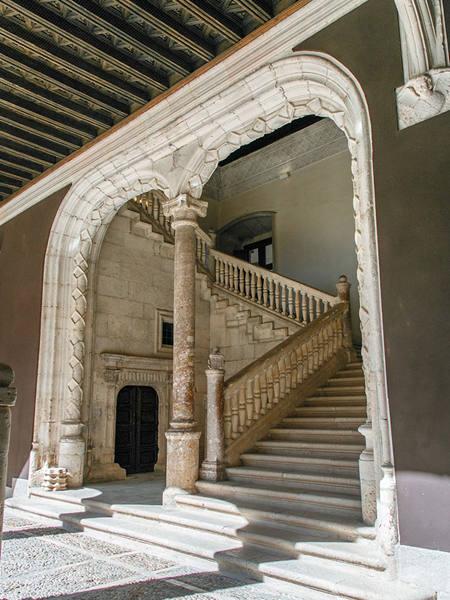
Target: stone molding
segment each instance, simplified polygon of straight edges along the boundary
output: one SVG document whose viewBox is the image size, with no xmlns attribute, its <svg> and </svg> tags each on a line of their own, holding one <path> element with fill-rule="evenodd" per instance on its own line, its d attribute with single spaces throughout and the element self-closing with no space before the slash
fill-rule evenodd
<svg viewBox="0 0 450 600">
<path fill-rule="evenodd" d="M 172 359 L 153 357 L 142 357 L 117 354 L 102 353 L 101 357 L 104 363 L 104 376 L 105 382 L 117 385 L 151 385 L 157 383 L 171 383 L 172 379 Z"/>
<path fill-rule="evenodd" d="M 335 127 L 328 121 L 324 120 L 275 142 L 269 146 L 261 149 L 230 164 L 218 168 L 205 187 L 206 196 L 219 200 L 223 200 L 232 196 L 279 179 L 286 173 L 290 174 L 300 169 L 334 155 L 348 150 L 347 141 L 341 130 Z"/>
<path fill-rule="evenodd" d="M 38 442 L 42 432 L 40 415 L 48 413 L 49 398 L 57 398 L 60 404 L 57 413 L 62 415 L 60 430 L 64 438 L 64 421 L 71 425 L 69 432 L 76 437 L 73 424 L 81 430 L 83 399 L 88 278 L 91 256 L 114 214 L 128 199 L 152 189 L 159 189 L 170 199 L 181 193 L 197 197 L 221 160 L 241 146 L 297 118 L 310 114 L 331 118 L 346 136 L 350 153 L 354 188 L 355 234 L 361 307 L 362 348 L 368 399 L 373 416 L 375 465 L 378 481 L 387 475 L 395 482 L 392 466 L 393 461 L 386 384 L 380 301 L 373 175 L 371 126 L 366 100 L 358 82 L 350 72 L 333 58 L 315 52 L 300 52 L 293 54 L 289 50 L 289 56 L 267 64 L 267 53 L 264 65 L 204 103 L 198 104 L 190 119 L 172 125 L 180 141 L 175 147 L 169 140 L 163 150 L 161 138 L 170 138 L 168 131 L 149 139 L 145 150 L 140 146 L 141 155 L 133 160 L 126 151 L 102 166 L 97 166 L 73 188 L 63 201 L 51 231 L 45 265 L 42 323 L 35 434 Z M 383 544 L 389 553 L 397 540 L 397 525 L 390 486 L 388 500 L 378 498 L 378 505 L 388 506 L 389 524 L 379 522 L 379 531 L 387 537 Z M 59 434 L 47 450 L 50 456 L 58 450 L 54 446 Z M 380 484 L 379 493 L 388 488 Z M 79 464 L 82 477 L 83 463 Z"/>
<path fill-rule="evenodd" d="M 434 0 L 432 10 L 428 0 L 395 0 L 399 16 L 405 84 L 396 89 L 399 130 L 411 126 L 445 112 L 450 109 L 450 70 L 447 35 L 445 24 L 443 4 L 442 0 Z"/>
</svg>

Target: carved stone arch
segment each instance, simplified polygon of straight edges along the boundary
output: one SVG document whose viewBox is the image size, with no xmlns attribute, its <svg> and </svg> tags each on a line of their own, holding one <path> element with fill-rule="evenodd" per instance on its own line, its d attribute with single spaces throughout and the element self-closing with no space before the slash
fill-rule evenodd
<svg viewBox="0 0 450 600">
<path fill-rule="evenodd" d="M 197 197 L 221 160 L 225 159 L 231 152 L 295 119 L 311 114 L 330 118 L 346 135 L 350 152 L 354 194 L 355 237 L 358 265 L 357 273 L 360 297 L 360 316 L 363 347 L 362 348 L 368 403 L 368 427 L 361 432 L 367 437 L 367 447 L 371 446 L 373 437 L 375 457 L 376 494 L 363 500 L 377 516 L 380 543 L 390 553 L 397 540 L 397 525 L 392 445 L 387 394 L 381 313 L 372 157 L 372 139 L 370 117 L 364 93 L 355 77 L 332 57 L 313 52 L 301 52 L 264 67 L 228 90 L 230 101 L 230 111 L 215 120 L 186 169 L 187 173 L 194 173 L 183 182 L 184 189 Z M 226 102 L 226 95 L 222 95 L 221 100 Z"/>
<path fill-rule="evenodd" d="M 41 340 L 40 344 L 33 443 L 30 464 L 30 479 L 33 483 L 40 478 L 40 470 L 46 464 L 62 464 L 69 469 L 72 485 L 82 484 L 85 451 L 83 435 L 83 394 L 86 342 L 86 321 L 88 306 L 89 272 L 109 223 L 123 204 L 132 198 L 153 189 L 159 190 L 169 198 L 172 192 L 166 178 L 153 168 L 150 158 L 141 154 L 140 159 L 119 169 L 112 162 L 94 170 L 72 187 L 59 208 L 50 233 L 44 266 L 43 293 L 41 316 Z"/>
</svg>

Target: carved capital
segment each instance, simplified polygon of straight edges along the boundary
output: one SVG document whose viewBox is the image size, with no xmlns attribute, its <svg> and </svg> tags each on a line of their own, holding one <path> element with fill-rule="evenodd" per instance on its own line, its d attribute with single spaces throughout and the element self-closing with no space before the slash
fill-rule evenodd
<svg viewBox="0 0 450 600">
<path fill-rule="evenodd" d="M 209 356 L 208 363 L 208 370 L 212 370 L 223 371 L 224 369 L 224 355 L 220 352 L 218 348 L 215 348 Z"/>
<path fill-rule="evenodd" d="M 117 384 L 119 377 L 120 370 L 119 369 L 115 369 L 107 368 L 104 372 L 104 376 L 105 382 L 115 384 Z"/>
<path fill-rule="evenodd" d="M 172 217 L 172 226 L 175 230 L 177 226 L 186 225 L 197 226 L 197 217 L 205 217 L 207 212 L 207 202 L 194 198 L 187 194 L 179 194 L 176 198 L 163 202 L 163 210 L 165 217 Z"/>
<path fill-rule="evenodd" d="M 450 109 L 450 69 L 435 69 L 410 80 L 403 86 L 397 89 L 397 104 L 398 110 L 399 128 L 402 129 L 433 117 Z"/>
</svg>

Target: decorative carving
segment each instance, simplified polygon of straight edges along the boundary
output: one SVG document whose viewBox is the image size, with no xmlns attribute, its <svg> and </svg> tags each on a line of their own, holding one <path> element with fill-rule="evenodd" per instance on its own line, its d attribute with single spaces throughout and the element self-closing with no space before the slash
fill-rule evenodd
<svg viewBox="0 0 450 600">
<path fill-rule="evenodd" d="M 49 467 L 45 467 L 43 471 L 43 478 L 42 487 L 49 491 L 61 491 L 67 489 L 67 481 L 69 474 L 67 468 Z"/>
<path fill-rule="evenodd" d="M 409 81 L 403 86 L 397 89 L 397 99 L 399 126 L 400 130 L 408 127 L 444 112 L 450 109 L 450 69 L 439 69 L 428 72 Z"/>
</svg>

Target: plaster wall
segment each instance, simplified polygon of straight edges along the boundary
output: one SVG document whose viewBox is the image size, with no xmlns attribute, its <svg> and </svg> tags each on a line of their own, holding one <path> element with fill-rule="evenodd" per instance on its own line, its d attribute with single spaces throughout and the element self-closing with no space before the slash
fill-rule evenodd
<svg viewBox="0 0 450 600">
<path fill-rule="evenodd" d="M 295 171 L 286 179 L 275 179 L 246 191 L 227 196 L 220 200 L 210 200 L 210 205 L 214 206 L 208 226 L 218 229 L 241 217 L 261 211 L 273 211 L 274 271 L 280 274 L 336 295 L 336 282 L 341 274 L 346 274 L 352 284 L 351 296 L 353 332 L 355 342 L 360 344 L 361 336 L 359 326 L 359 300 L 356 277 L 357 260 L 354 241 L 353 192 L 349 151 L 342 151 Z M 235 163 L 220 169 L 233 170 Z M 249 157 L 244 157 L 235 162 L 247 161 Z M 260 150 L 258 154 L 264 154 L 266 150 Z"/>
<path fill-rule="evenodd" d="M 39 345 L 43 270 L 46 248 L 51 226 L 58 207 L 68 190 L 67 186 L 7 223 L 0 227 L 0 361 L 12 367 L 15 373 L 15 384 L 18 392 L 16 405 L 12 410 L 12 421 L 7 485 L 11 485 L 12 478 L 28 476 L 28 461 L 32 441 Z"/>
<path fill-rule="evenodd" d="M 96 287 L 94 295 L 94 325 L 91 390 L 89 400 L 89 430 L 90 466 L 96 465 L 96 478 L 99 472 L 98 465 L 109 465 L 114 461 L 115 399 L 111 397 L 109 384 L 105 379 L 105 364 L 102 354 L 106 353 L 142 357 L 150 357 L 161 360 L 161 370 L 172 355 L 166 351 L 158 351 L 158 309 L 173 313 L 174 245 L 163 242 L 161 236 L 153 234 L 150 226 L 141 223 L 137 215 L 129 216 L 130 212 L 123 208 L 111 223 L 103 241 L 96 270 Z M 197 418 L 201 427 L 203 422 L 203 404 L 206 391 L 206 378 L 204 372 L 209 351 L 209 301 L 202 298 L 202 279 L 197 280 L 196 319 L 196 372 Z M 154 385 L 160 399 L 159 448 L 158 467 L 165 468 L 165 437 L 170 415 L 170 384 Z"/>
</svg>

